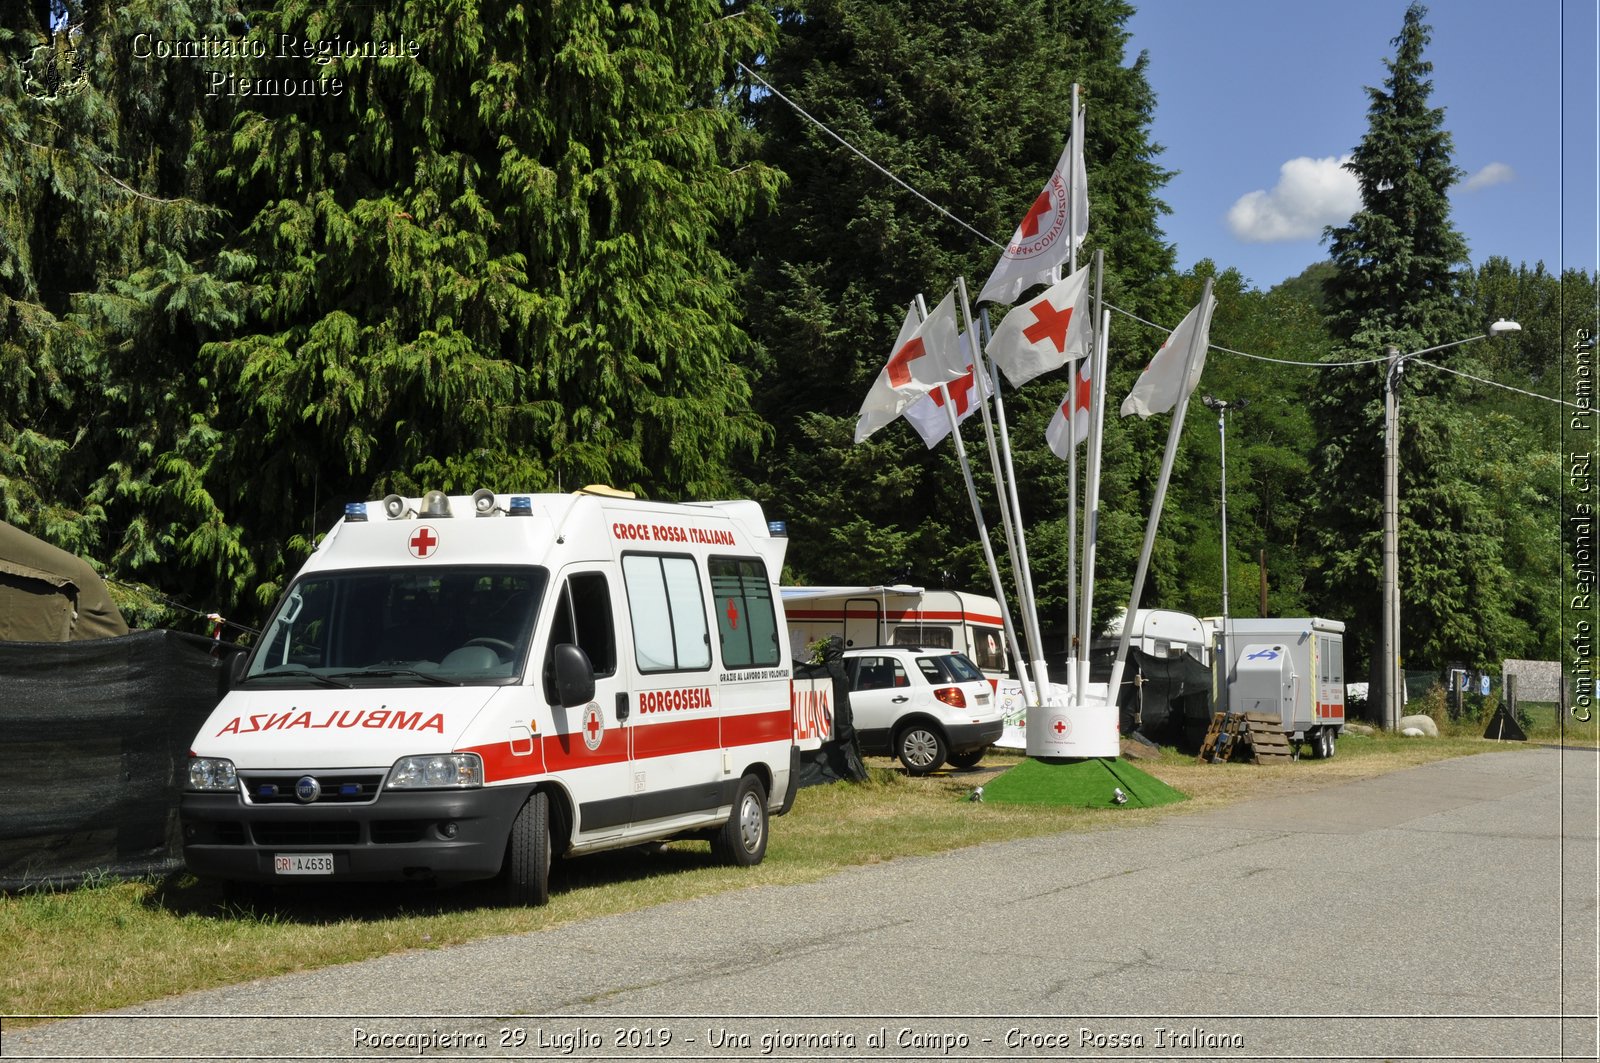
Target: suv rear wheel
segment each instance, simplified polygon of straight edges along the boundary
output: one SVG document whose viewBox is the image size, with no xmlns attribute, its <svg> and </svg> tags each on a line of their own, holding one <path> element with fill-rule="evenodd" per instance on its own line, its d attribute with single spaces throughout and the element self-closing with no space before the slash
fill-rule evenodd
<svg viewBox="0 0 1600 1063">
<path fill-rule="evenodd" d="M 969 769 L 979 765 L 987 751 L 987 746 L 977 749 L 956 753 L 949 754 L 948 761 L 953 767 L 960 769 Z"/>
<path fill-rule="evenodd" d="M 934 726 L 922 721 L 915 721 L 898 732 L 895 742 L 896 755 L 910 775 L 926 775 L 936 770 L 944 764 L 947 754 L 945 742 L 942 735 Z"/>
</svg>

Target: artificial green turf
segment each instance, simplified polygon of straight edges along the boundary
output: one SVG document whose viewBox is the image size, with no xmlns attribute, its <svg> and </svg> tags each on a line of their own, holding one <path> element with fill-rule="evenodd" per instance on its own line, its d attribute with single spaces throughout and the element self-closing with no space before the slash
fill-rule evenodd
<svg viewBox="0 0 1600 1063">
<path fill-rule="evenodd" d="M 1013 804 L 1064 805 L 1087 807 L 1152 807 L 1186 800 L 1187 796 L 1125 761 L 1105 759 L 1065 760 L 1044 760 L 1028 758 L 984 786 L 983 800 Z M 1119 787 L 1126 796 L 1126 804 L 1117 806 L 1113 793 Z"/>
</svg>

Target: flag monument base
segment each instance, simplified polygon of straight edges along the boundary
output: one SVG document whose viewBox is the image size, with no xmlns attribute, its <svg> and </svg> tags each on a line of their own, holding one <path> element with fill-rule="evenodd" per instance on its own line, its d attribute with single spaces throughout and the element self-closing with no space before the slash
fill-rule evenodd
<svg viewBox="0 0 1600 1063">
<path fill-rule="evenodd" d="M 1056 694 L 1046 697 L 1044 705 L 1029 710 L 1026 723 L 1026 755 L 1037 758 L 1116 758 L 1121 754 L 1116 705 L 1109 703 L 1106 684 L 1089 684 L 1082 697 L 1066 697 Z"/>
</svg>

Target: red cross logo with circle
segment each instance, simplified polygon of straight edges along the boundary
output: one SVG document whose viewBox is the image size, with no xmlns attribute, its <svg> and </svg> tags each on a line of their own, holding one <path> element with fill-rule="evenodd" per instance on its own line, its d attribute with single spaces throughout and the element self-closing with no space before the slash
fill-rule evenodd
<svg viewBox="0 0 1600 1063">
<path fill-rule="evenodd" d="M 425 525 L 418 528 L 408 540 L 408 544 L 411 554 L 419 559 L 426 558 L 438 548 L 440 542 L 438 534 L 434 528 Z"/>
<path fill-rule="evenodd" d="M 602 740 L 604 724 L 598 704 L 590 703 L 587 707 L 584 715 L 583 728 L 583 736 L 585 744 L 590 751 L 598 750 Z"/>
<path fill-rule="evenodd" d="M 1058 715 L 1052 717 L 1049 722 L 1048 727 L 1053 737 L 1058 740 L 1064 740 L 1071 735 L 1071 726 L 1068 720 L 1063 716 Z"/>
</svg>

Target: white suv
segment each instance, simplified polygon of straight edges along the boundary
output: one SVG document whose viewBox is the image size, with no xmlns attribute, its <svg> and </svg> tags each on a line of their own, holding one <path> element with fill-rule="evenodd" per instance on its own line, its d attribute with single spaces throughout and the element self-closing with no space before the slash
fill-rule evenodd
<svg viewBox="0 0 1600 1063">
<path fill-rule="evenodd" d="M 851 648 L 843 656 L 850 687 L 850 706 L 863 753 L 897 756 L 911 775 L 930 774 L 948 761 L 957 768 L 973 768 L 1004 729 L 1004 716 L 989 682 L 965 654 L 948 649 L 903 646 Z"/>
</svg>

